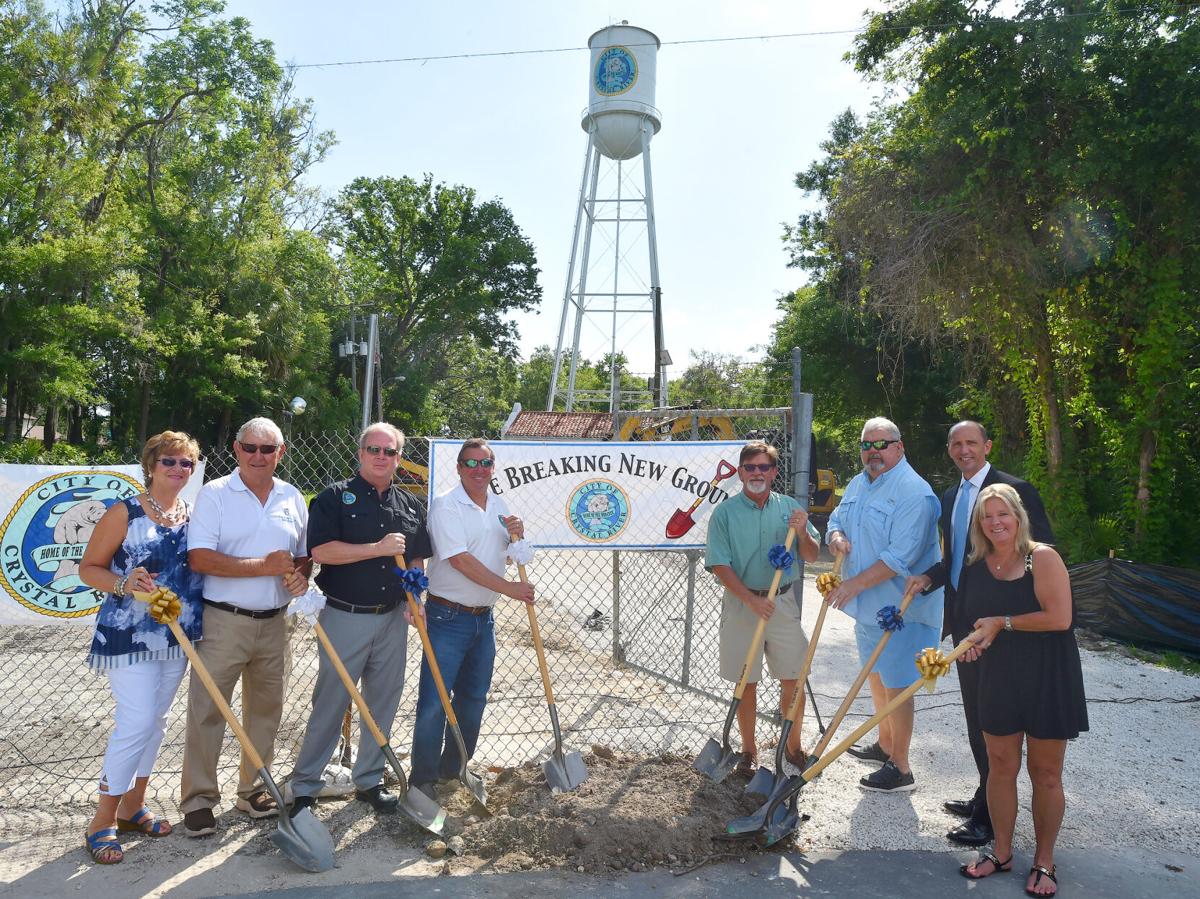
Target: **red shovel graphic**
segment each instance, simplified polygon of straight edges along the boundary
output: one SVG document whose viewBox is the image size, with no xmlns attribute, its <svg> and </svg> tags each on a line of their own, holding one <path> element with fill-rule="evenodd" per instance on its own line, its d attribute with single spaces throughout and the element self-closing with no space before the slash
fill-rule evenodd
<svg viewBox="0 0 1200 899">
<path fill-rule="evenodd" d="M 711 490 L 721 481 L 732 476 L 737 472 L 738 468 L 723 460 L 718 463 L 716 476 L 710 483 L 710 492 L 704 497 L 698 497 L 687 510 L 678 509 L 673 513 L 666 526 L 665 532 L 668 539 L 677 539 L 687 534 L 695 524 L 692 515 L 707 496 L 711 494 Z"/>
</svg>

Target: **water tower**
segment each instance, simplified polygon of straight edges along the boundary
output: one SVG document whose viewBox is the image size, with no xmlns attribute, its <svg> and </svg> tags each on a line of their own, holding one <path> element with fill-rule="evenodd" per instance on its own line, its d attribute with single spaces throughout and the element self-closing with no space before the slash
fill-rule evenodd
<svg viewBox="0 0 1200 899">
<path fill-rule="evenodd" d="M 566 412 L 581 404 L 593 409 L 603 403 L 613 412 L 625 404 L 667 406 L 666 367 L 672 363 L 663 345 L 660 285 L 651 171 L 650 142 L 661 126 L 660 112 L 654 107 L 658 39 L 652 32 L 623 23 L 597 30 L 590 38 L 589 103 L 581 118 L 587 144 L 553 370 L 546 407 L 553 412 L 557 400 Z M 615 357 L 648 342 L 647 332 L 653 333 L 652 369 L 644 390 L 622 391 Z M 614 361 L 606 390 L 577 390 L 576 377 L 581 354 L 596 359 L 608 352 Z M 569 366 L 565 390 L 558 387 L 564 360 Z M 641 156 L 641 165 L 627 164 Z"/>
</svg>

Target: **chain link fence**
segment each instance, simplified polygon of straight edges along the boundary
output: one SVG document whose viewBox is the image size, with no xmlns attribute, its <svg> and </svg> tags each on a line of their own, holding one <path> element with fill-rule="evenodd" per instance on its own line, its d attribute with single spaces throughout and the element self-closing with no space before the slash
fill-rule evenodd
<svg viewBox="0 0 1200 899">
<path fill-rule="evenodd" d="M 718 733 L 733 688 L 717 675 L 717 641 L 722 587 L 703 567 L 702 550 L 634 551 L 542 550 L 528 569 L 538 589 L 538 615 L 565 740 L 570 748 L 601 744 L 632 752 L 695 751 L 701 746 L 697 736 Z M 105 679 L 87 670 L 84 660 L 92 635 L 88 627 L 0 627 L 0 714 L 6 725 L 0 740 L 0 795 L 9 811 L 93 802 L 99 770 L 112 725 L 112 697 Z M 544 756 L 554 744 L 526 614 L 522 605 L 503 599 L 496 608 L 497 660 L 475 764 L 497 769 Z M 739 410 L 714 425 L 712 411 L 683 428 L 648 417 L 638 432 L 641 439 L 764 439 L 781 449 L 780 492 L 790 492 L 789 409 Z M 357 434 L 348 431 L 293 435 L 277 473 L 309 496 L 357 470 Z M 318 663 L 316 639 L 305 622 L 292 623 L 289 679 L 272 768 L 281 779 L 290 773 L 304 734 Z M 172 713 L 148 795 L 161 812 L 176 814 L 183 753 L 188 684 L 186 677 Z M 411 629 L 404 694 L 392 733 L 392 744 L 402 757 L 410 750 L 421 648 Z M 405 447 L 402 484 L 423 494 L 429 451 L 428 440 L 413 437 Z M 240 750 L 228 732 L 220 764 L 223 797 L 233 803 Z M 229 474 L 236 464 L 229 448 L 206 452 L 206 480 Z M 759 707 L 768 719 L 778 706 L 778 684 L 767 678 L 761 688 Z M 233 708 L 240 715 L 239 693 L 235 690 Z M 358 747 L 357 720 L 350 745 Z"/>
</svg>

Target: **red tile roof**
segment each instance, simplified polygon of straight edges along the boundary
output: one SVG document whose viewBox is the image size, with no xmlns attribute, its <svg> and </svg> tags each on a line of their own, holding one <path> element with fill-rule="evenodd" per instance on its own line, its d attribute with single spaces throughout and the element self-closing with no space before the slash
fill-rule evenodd
<svg viewBox="0 0 1200 899">
<path fill-rule="evenodd" d="M 607 412 L 585 413 L 569 412 L 521 411 L 504 435 L 504 439 L 613 439 L 613 416 Z"/>
</svg>

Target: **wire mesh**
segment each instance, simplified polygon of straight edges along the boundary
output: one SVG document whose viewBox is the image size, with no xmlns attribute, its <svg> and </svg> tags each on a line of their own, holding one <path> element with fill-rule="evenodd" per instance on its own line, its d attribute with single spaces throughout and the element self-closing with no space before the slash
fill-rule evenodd
<svg viewBox="0 0 1200 899">
<path fill-rule="evenodd" d="M 601 744 L 637 753 L 698 749 L 697 735 L 718 732 L 733 688 L 717 675 L 717 643 L 721 585 L 704 569 L 702 551 L 630 551 L 556 550 L 539 552 L 527 570 L 538 591 L 537 612 L 567 748 Z M 92 802 L 112 722 L 113 702 L 106 678 L 85 668 L 90 627 L 0 627 L 0 717 L 7 723 L 0 741 L 0 794 L 7 796 L 10 810 Z M 475 763 L 495 768 L 545 756 L 553 740 L 525 607 L 502 598 L 496 609 L 497 659 Z M 318 664 L 315 638 L 307 624 L 290 623 L 290 669 L 272 769 L 280 778 L 289 775 L 304 736 Z M 293 435 L 277 473 L 309 496 L 356 471 L 357 434 L 347 431 Z M 172 709 L 148 797 L 162 812 L 177 812 L 189 683 L 186 677 Z M 737 437 L 765 439 L 781 448 L 780 491 L 789 483 L 787 409 L 730 416 Z M 391 743 L 402 757 L 410 750 L 421 649 L 411 628 L 405 685 Z M 429 451 L 428 441 L 413 437 L 405 446 L 403 482 L 419 493 Z M 218 771 L 225 803 L 234 799 L 240 750 L 228 731 Z M 729 431 L 705 422 L 654 437 L 730 439 Z M 206 452 L 206 480 L 229 474 L 236 464 L 229 448 Z M 778 705 L 778 685 L 767 678 L 760 689 L 759 710 L 773 711 Z M 235 690 L 232 707 L 240 717 L 240 690 Z M 357 746 L 359 735 L 356 721 L 351 745 Z"/>
</svg>

